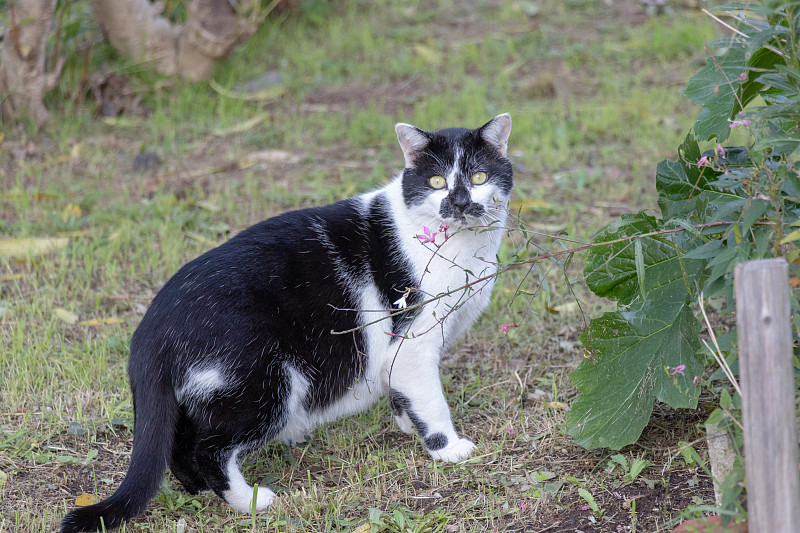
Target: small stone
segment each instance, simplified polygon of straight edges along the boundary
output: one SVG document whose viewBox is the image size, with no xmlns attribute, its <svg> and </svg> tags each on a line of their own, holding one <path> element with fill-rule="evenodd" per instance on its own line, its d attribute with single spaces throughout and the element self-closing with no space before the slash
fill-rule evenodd
<svg viewBox="0 0 800 533">
<path fill-rule="evenodd" d="M 136 155 L 133 162 L 133 171 L 139 172 L 157 168 L 161 164 L 161 160 L 155 152 L 143 152 Z"/>
</svg>

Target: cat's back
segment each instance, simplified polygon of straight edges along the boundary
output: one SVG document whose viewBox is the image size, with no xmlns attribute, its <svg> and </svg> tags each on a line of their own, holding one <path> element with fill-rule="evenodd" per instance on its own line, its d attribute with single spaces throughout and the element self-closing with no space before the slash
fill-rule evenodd
<svg viewBox="0 0 800 533">
<path fill-rule="evenodd" d="M 180 268 L 156 295 L 132 340 L 132 358 L 137 352 L 155 353 L 168 339 L 216 339 L 229 337 L 232 331 L 241 336 L 261 334 L 267 329 L 275 331 L 290 331 L 311 316 L 320 316 L 335 308 L 357 308 L 359 303 L 353 292 L 360 280 L 371 271 L 371 256 L 377 241 L 369 219 L 374 217 L 373 201 L 380 193 L 346 199 L 329 205 L 287 212 L 260 222 L 244 230 L 223 244 L 206 252 Z"/>
</svg>

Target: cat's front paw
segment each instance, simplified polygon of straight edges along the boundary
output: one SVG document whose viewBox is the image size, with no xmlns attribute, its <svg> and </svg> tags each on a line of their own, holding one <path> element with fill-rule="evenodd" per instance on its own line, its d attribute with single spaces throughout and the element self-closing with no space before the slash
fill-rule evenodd
<svg viewBox="0 0 800 533">
<path fill-rule="evenodd" d="M 438 460 L 446 462 L 458 462 L 470 456 L 476 448 L 475 444 L 467 438 L 460 438 L 458 439 L 447 443 L 447 445 L 437 450 L 428 450 L 429 453 L 434 460 Z"/>
</svg>

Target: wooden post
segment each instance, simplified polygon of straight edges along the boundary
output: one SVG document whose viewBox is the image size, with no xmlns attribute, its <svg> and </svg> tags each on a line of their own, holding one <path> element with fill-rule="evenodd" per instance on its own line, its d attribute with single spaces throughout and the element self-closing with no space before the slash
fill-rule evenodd
<svg viewBox="0 0 800 533">
<path fill-rule="evenodd" d="M 798 472 L 798 440 L 794 392 L 794 378 L 787 265 L 783 258 L 743 262 L 735 268 L 735 283 L 739 356 L 742 386 L 746 479 L 749 529 L 750 533 L 771 533 L 797 531 L 800 526 L 800 476 Z"/>
</svg>

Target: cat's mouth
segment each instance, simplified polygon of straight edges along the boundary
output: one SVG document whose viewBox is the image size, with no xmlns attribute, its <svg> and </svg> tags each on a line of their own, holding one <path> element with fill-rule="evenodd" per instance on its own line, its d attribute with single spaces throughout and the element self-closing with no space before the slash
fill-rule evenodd
<svg viewBox="0 0 800 533">
<path fill-rule="evenodd" d="M 475 219 L 479 218 L 485 214 L 486 210 L 483 205 L 475 202 L 471 202 L 465 205 L 457 205 L 447 199 L 442 202 L 440 209 L 440 215 L 444 221 L 455 220 L 463 224 L 468 224 L 470 218 Z"/>
</svg>

